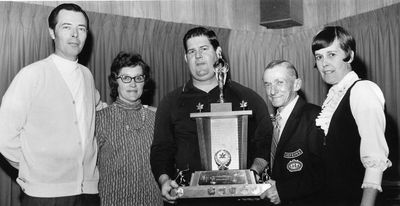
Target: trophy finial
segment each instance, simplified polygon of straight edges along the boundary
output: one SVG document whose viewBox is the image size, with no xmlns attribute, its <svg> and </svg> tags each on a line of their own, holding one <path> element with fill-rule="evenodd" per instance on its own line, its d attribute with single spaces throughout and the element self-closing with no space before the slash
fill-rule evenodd
<svg viewBox="0 0 400 206">
<path fill-rule="evenodd" d="M 222 59 L 224 58 L 219 58 L 214 64 L 214 70 L 218 84 L 220 92 L 219 103 L 223 103 L 225 102 L 223 96 L 223 87 L 226 81 L 226 77 L 229 70 L 229 65 Z"/>
</svg>

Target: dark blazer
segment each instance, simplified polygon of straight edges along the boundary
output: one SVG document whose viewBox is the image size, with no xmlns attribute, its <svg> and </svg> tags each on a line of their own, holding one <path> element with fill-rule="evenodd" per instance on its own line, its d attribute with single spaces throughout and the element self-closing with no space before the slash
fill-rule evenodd
<svg viewBox="0 0 400 206">
<path fill-rule="evenodd" d="M 283 204 L 299 204 L 308 204 L 317 203 L 319 200 L 324 181 L 324 174 L 322 153 L 323 147 L 323 139 L 324 135 L 322 130 L 315 125 L 315 120 L 321 110 L 319 106 L 307 103 L 300 96 L 283 129 L 277 148 L 272 171 L 270 175 L 271 179 L 275 180 L 279 196 Z M 270 152 L 272 137 L 272 128 L 269 127 L 265 128 L 258 128 L 256 134 L 259 142 L 263 142 L 266 147 L 262 150 L 266 151 L 265 156 L 267 161 L 270 162 Z M 264 133 L 264 139 L 260 136 Z"/>
</svg>

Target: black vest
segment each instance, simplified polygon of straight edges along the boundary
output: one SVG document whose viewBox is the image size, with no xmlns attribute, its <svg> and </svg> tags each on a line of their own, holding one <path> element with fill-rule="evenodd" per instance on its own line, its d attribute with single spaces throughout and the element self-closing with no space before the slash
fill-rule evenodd
<svg viewBox="0 0 400 206">
<path fill-rule="evenodd" d="M 327 174 L 326 193 L 328 199 L 346 202 L 355 202 L 360 203 L 362 195 L 362 191 L 361 187 L 365 171 L 360 159 L 360 142 L 361 138 L 358 131 L 358 127 L 351 112 L 350 103 L 350 92 L 352 88 L 357 82 L 357 80 L 347 91 L 337 108 L 332 117 L 326 139 L 325 153 Z"/>
</svg>

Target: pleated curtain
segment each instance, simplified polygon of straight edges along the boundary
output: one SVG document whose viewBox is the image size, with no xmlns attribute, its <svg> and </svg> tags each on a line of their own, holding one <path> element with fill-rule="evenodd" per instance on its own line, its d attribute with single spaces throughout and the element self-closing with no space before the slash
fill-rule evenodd
<svg viewBox="0 0 400 206">
<path fill-rule="evenodd" d="M 166 93 L 180 86 L 190 78 L 188 69 L 184 59 L 184 52 L 182 38 L 187 31 L 196 25 L 167 22 L 156 20 L 87 12 L 90 20 L 89 28 L 90 33 L 79 61 L 90 68 L 95 79 L 96 86 L 100 93 L 102 100 L 110 103 L 109 90 L 107 78 L 113 58 L 121 51 L 127 51 L 139 53 L 151 68 L 154 92 L 145 102 L 156 107 Z M 305 29 L 296 33 L 284 34 L 278 31 L 272 30 L 247 31 L 218 28 L 211 28 L 217 33 L 224 54 L 229 61 L 232 79 L 256 91 L 266 100 L 264 86 L 262 79 L 264 68 L 269 62 L 275 59 L 285 59 L 293 63 L 298 70 L 303 82 L 302 93 L 309 102 L 321 105 L 327 93 L 327 87 L 323 82 L 314 66 L 314 58 L 311 52 L 311 45 L 312 37 L 325 25 L 321 25 L 314 28 Z M 356 51 L 358 62 L 355 68 L 360 75 L 375 82 L 381 87 L 386 99 L 386 105 L 388 132 L 387 138 L 391 151 L 390 158 L 395 165 L 385 173 L 385 178 L 397 177 L 400 170 L 399 165 L 399 136 L 400 98 L 400 19 L 399 15 L 400 3 L 394 5 L 329 23 L 329 25 L 341 25 L 350 31 L 356 39 L 357 47 Z M 48 56 L 53 52 L 53 44 L 48 34 L 47 18 L 52 8 L 47 6 L 35 5 L 17 2 L 0 2 L 0 76 L 0 97 L 2 97 L 16 73 L 25 66 Z M 0 166 L 0 206 L 14 206 L 19 205 L 20 190 L 15 182 L 16 172 L 1 157 Z"/>
</svg>

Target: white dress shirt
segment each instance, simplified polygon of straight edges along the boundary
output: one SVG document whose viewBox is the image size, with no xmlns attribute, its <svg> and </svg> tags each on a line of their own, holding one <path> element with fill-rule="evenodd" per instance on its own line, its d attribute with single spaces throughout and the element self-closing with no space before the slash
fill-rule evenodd
<svg viewBox="0 0 400 206">
<path fill-rule="evenodd" d="M 288 119 L 290 115 L 296 104 L 299 97 L 297 94 L 296 97 L 288 104 L 284 107 L 282 108 L 278 108 L 279 113 L 281 117 L 281 120 L 279 122 L 280 127 L 279 136 L 279 140 Z"/>
</svg>

